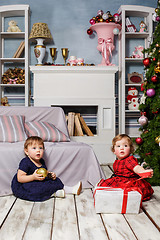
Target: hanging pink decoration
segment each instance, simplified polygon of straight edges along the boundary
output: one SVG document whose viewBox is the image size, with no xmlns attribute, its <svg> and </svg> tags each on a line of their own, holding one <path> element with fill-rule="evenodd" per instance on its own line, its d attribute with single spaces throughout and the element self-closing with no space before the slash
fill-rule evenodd
<svg viewBox="0 0 160 240">
<path fill-rule="evenodd" d="M 155 89 L 151 88 L 153 89 L 147 89 L 147 93 L 146 91 L 148 97 L 153 97 L 155 94 Z"/>
<path fill-rule="evenodd" d="M 88 29 L 87 32 L 88 35 L 92 35 L 93 34 L 93 30 L 92 29 Z"/>
<path fill-rule="evenodd" d="M 148 118 L 143 115 L 139 118 L 139 120 L 138 121 L 141 126 L 143 126 L 147 125 L 148 122 Z"/>
</svg>

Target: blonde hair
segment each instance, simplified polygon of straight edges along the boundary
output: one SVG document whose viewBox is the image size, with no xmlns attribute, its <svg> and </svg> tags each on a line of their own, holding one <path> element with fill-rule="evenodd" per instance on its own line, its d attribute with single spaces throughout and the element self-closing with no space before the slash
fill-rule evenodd
<svg viewBox="0 0 160 240">
<path fill-rule="evenodd" d="M 120 139 L 126 138 L 128 142 L 128 143 L 130 146 L 130 152 L 133 153 L 134 152 L 134 148 L 132 140 L 127 134 L 120 134 L 116 136 L 115 136 L 112 141 L 112 145 L 111 150 L 113 153 L 115 149 L 116 142 L 122 140 Z"/>
<path fill-rule="evenodd" d="M 43 150 L 44 148 L 44 143 L 42 139 L 43 138 L 41 138 L 37 136 L 30 136 L 32 137 L 28 137 L 25 142 L 24 145 L 24 149 L 28 149 L 28 146 L 33 145 L 35 143 L 36 143 L 43 146 Z"/>
</svg>

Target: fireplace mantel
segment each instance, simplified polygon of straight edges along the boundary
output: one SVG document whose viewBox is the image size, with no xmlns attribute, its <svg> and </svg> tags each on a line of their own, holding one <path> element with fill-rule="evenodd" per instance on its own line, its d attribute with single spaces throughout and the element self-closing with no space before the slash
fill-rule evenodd
<svg viewBox="0 0 160 240">
<path fill-rule="evenodd" d="M 97 106 L 98 110 L 97 115 L 97 134 L 93 137 L 84 136 L 80 137 L 72 137 L 73 140 L 78 141 L 84 142 L 92 146 L 101 164 L 109 163 L 114 161 L 114 155 L 111 153 L 110 148 L 112 139 L 115 135 L 115 74 L 118 70 L 118 66 L 30 66 L 30 69 L 34 76 L 34 89 L 33 93 L 34 101 L 34 106 Z"/>
</svg>

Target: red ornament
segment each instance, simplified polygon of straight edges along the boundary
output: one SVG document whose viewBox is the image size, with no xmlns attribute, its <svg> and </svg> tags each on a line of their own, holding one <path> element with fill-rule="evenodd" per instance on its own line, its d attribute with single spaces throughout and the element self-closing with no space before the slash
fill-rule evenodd
<svg viewBox="0 0 160 240">
<path fill-rule="evenodd" d="M 148 67 L 151 63 L 151 59 L 149 58 L 145 58 L 143 61 L 144 66 Z"/>
<path fill-rule="evenodd" d="M 135 140 L 138 145 L 141 145 L 143 143 L 143 139 L 139 137 L 137 138 L 135 139 L 137 140 Z"/>
<path fill-rule="evenodd" d="M 153 61 L 156 61 L 156 58 L 153 58 Z"/>
<path fill-rule="evenodd" d="M 92 29 L 88 29 L 87 32 L 88 35 L 92 35 L 93 34 L 93 30 Z"/>
<path fill-rule="evenodd" d="M 147 153 L 145 153 L 146 156 L 151 155 L 153 154 L 150 152 Z"/>
<path fill-rule="evenodd" d="M 155 83 L 158 81 L 158 77 L 155 75 L 154 74 L 151 78 L 151 80 L 154 84 Z"/>
<path fill-rule="evenodd" d="M 143 88 L 144 84 L 143 82 L 141 85 L 141 91 L 144 91 L 144 86 Z"/>
</svg>

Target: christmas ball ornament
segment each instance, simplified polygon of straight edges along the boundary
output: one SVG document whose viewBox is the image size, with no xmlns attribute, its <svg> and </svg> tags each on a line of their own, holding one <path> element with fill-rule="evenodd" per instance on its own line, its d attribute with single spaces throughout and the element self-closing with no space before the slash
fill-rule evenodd
<svg viewBox="0 0 160 240">
<path fill-rule="evenodd" d="M 159 73 L 160 71 L 160 62 L 157 62 L 157 64 L 154 68 L 155 73 Z"/>
<path fill-rule="evenodd" d="M 145 58 L 143 61 L 144 66 L 148 67 L 151 63 L 151 59 L 149 58 Z"/>
<path fill-rule="evenodd" d="M 147 117 L 145 117 L 144 115 L 142 116 L 138 119 L 139 124 L 142 126 L 143 126 L 147 125 L 148 121 Z"/>
<path fill-rule="evenodd" d="M 118 35 L 119 31 L 119 29 L 118 28 L 114 28 L 113 31 L 114 35 Z"/>
<path fill-rule="evenodd" d="M 144 91 L 144 83 L 142 83 L 141 86 L 141 91 Z"/>
<path fill-rule="evenodd" d="M 154 56 L 153 61 L 156 61 L 156 58 Z"/>
<path fill-rule="evenodd" d="M 109 18 L 109 14 L 105 13 L 102 15 L 102 17 L 105 21 L 106 20 Z"/>
<path fill-rule="evenodd" d="M 160 20 L 160 16 L 156 16 L 156 21 L 159 22 Z"/>
<path fill-rule="evenodd" d="M 157 49 L 159 46 L 158 42 L 156 45 Z"/>
<path fill-rule="evenodd" d="M 153 89 L 147 89 L 146 93 L 148 97 L 153 97 L 155 94 L 155 89 L 151 88 Z"/>
<path fill-rule="evenodd" d="M 155 75 L 154 74 L 151 78 L 151 81 L 155 83 L 158 81 L 158 77 Z"/>
<path fill-rule="evenodd" d="M 137 140 L 135 140 L 138 145 L 141 145 L 143 143 L 143 139 L 139 137 L 137 138 L 135 139 Z"/>
<path fill-rule="evenodd" d="M 156 8 L 155 10 L 156 14 L 158 12 L 158 8 Z"/>
<path fill-rule="evenodd" d="M 97 21 L 102 22 L 104 21 L 103 18 L 101 18 Z"/>
<path fill-rule="evenodd" d="M 98 10 L 97 15 L 102 16 L 104 12 L 102 10 Z"/>
<path fill-rule="evenodd" d="M 40 168 L 35 172 L 38 174 L 40 174 L 44 176 L 42 177 L 47 177 L 48 171 L 44 168 Z"/>
<path fill-rule="evenodd" d="M 146 156 L 151 155 L 153 154 L 150 152 L 147 153 L 145 153 Z"/>
<path fill-rule="evenodd" d="M 88 29 L 87 32 L 88 35 L 92 35 L 93 34 L 93 30 L 92 29 Z"/>
<path fill-rule="evenodd" d="M 159 136 L 155 138 L 155 142 L 158 144 L 160 144 L 160 136 Z"/>
<path fill-rule="evenodd" d="M 93 18 L 89 20 L 91 21 L 89 21 L 91 25 L 93 25 L 97 22 L 93 19 Z"/>
</svg>

